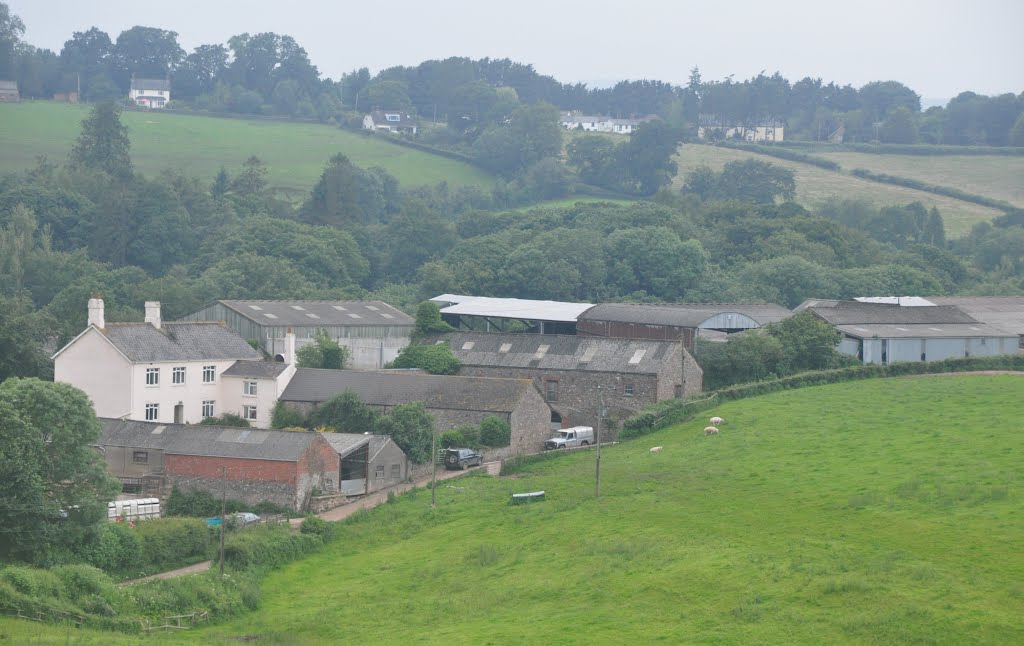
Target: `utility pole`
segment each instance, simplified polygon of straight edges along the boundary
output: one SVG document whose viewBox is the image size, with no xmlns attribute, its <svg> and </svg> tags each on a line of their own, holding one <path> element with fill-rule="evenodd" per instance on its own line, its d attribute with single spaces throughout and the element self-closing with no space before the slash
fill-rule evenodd
<svg viewBox="0 0 1024 646">
<path fill-rule="evenodd" d="M 435 428 L 432 432 L 432 447 L 431 451 L 432 469 L 431 505 L 432 509 L 436 508 L 436 473 L 437 459 L 436 442 L 437 434 Z"/>
<path fill-rule="evenodd" d="M 598 385 L 599 397 L 599 405 L 596 428 L 596 468 L 595 491 L 595 498 L 600 498 L 600 474 L 601 452 L 601 419 L 604 414 L 603 393 L 600 385 Z"/>
<path fill-rule="evenodd" d="M 219 551 L 220 569 L 220 576 L 223 577 L 224 573 L 225 536 L 225 522 L 226 500 L 226 467 L 222 467 L 222 501 L 220 519 L 220 547 Z"/>
</svg>

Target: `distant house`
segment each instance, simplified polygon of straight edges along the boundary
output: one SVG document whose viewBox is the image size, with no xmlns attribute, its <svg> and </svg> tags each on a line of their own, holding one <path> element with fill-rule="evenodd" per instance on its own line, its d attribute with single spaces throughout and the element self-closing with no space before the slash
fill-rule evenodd
<svg viewBox="0 0 1024 646">
<path fill-rule="evenodd" d="M 792 316 L 793 312 L 781 306 L 768 303 L 741 304 L 737 303 L 694 303 L 672 304 L 622 303 L 604 303 L 592 307 L 581 314 L 577 322 L 577 334 L 581 336 L 664 340 L 681 340 L 688 350 L 693 350 L 697 336 L 720 338 L 726 334 L 757 328 Z"/>
<path fill-rule="evenodd" d="M 424 342 L 447 342 L 455 355 L 463 364 L 459 374 L 464 377 L 528 378 L 534 382 L 551 408 L 550 427 L 558 428 L 580 424 L 594 426 L 597 421 L 597 411 L 603 407 L 607 412 L 605 417 L 621 420 L 631 416 L 646 405 L 667 399 L 684 397 L 702 391 L 702 370 L 678 341 L 588 337 L 568 335 L 469 333 L 451 333 L 428 338 Z"/>
<path fill-rule="evenodd" d="M 292 408 L 308 413 L 317 406 L 346 391 L 351 391 L 365 404 L 383 414 L 388 414 L 398 405 L 420 401 L 435 420 L 435 427 L 439 432 L 466 424 L 479 424 L 485 417 L 496 416 L 507 422 L 512 430 L 511 446 L 505 451 L 488 451 L 489 457 L 505 454 L 534 452 L 540 450 L 547 435 L 550 409 L 532 382 L 527 379 L 486 379 L 433 375 L 412 371 L 342 371 L 299 368 L 280 400 Z"/>
<path fill-rule="evenodd" d="M 0 80 L 0 103 L 9 102 L 20 102 L 20 95 L 17 83 L 16 81 L 8 80 Z"/>
<path fill-rule="evenodd" d="M 614 118 L 607 116 L 585 115 L 570 112 L 562 113 L 560 123 L 566 130 L 582 130 L 588 132 L 595 132 L 625 134 L 631 134 L 636 127 L 645 122 L 658 118 L 653 116 L 638 119 L 632 118 Z"/>
<path fill-rule="evenodd" d="M 906 305 L 877 302 L 826 300 L 808 300 L 797 307 L 796 311 L 808 310 L 836 327 L 843 334 L 838 350 L 869 364 L 873 363 L 886 364 L 905 361 L 935 361 L 951 358 L 1012 354 L 1018 351 L 1019 337 L 1014 333 L 981 322 L 952 305 Z"/>
<path fill-rule="evenodd" d="M 375 131 L 386 131 L 396 133 L 415 135 L 418 129 L 415 117 L 407 113 L 398 111 L 376 110 L 364 116 L 363 123 L 363 128 L 367 130 Z"/>
<path fill-rule="evenodd" d="M 755 117 L 741 122 L 733 120 L 723 119 L 717 115 L 709 114 L 701 114 L 698 118 L 698 129 L 697 134 L 699 139 L 739 139 L 750 142 L 778 142 L 784 140 L 784 130 L 785 124 L 783 120 L 770 117 Z"/>
<path fill-rule="evenodd" d="M 297 349 L 313 341 L 316 331 L 321 328 L 333 339 L 350 350 L 350 362 L 347 367 L 357 369 L 376 369 L 395 359 L 401 349 L 408 345 L 415 323 L 413 318 L 382 301 L 295 301 L 261 300 L 220 300 L 183 317 L 182 321 L 224 321 L 244 339 L 254 340 L 270 357 L 279 358 L 285 349 L 285 341 L 288 330 L 293 330 L 296 336 Z"/>
<path fill-rule="evenodd" d="M 309 432 L 255 430 L 240 428 L 163 424 L 102 418 L 103 433 L 96 445 L 102 449 L 109 473 L 121 481 L 126 491 L 136 492 L 163 498 L 175 487 L 184 492 L 199 490 L 214 493 L 253 505 L 267 501 L 298 511 L 305 510 L 314 489 L 329 492 L 339 490 L 339 454 L 321 434 Z"/>
<path fill-rule="evenodd" d="M 254 400 L 229 409 L 225 401 L 223 374 L 237 362 L 257 362 L 263 357 L 232 330 L 220 322 L 162 323 L 159 302 L 146 302 L 145 323 L 105 323 L 103 300 L 94 298 L 89 300 L 87 328 L 54 355 L 54 381 L 68 383 L 84 391 L 92 400 L 98 416 L 168 423 L 196 423 L 205 418 L 232 412 L 246 417 L 255 423 L 269 422 L 269 410 L 259 411 Z"/>
<path fill-rule="evenodd" d="M 171 98 L 170 92 L 171 88 L 169 79 L 154 79 L 132 78 L 129 94 L 129 100 L 140 107 L 153 108 L 164 108 Z"/>
</svg>

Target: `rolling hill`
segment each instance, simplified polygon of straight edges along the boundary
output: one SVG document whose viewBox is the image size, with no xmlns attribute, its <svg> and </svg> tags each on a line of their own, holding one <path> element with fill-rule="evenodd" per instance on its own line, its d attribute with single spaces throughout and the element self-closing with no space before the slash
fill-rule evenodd
<svg viewBox="0 0 1024 646">
<path fill-rule="evenodd" d="M 745 151 L 700 144 L 684 144 L 676 158 L 680 170 L 672 185 L 675 189 L 682 186 L 686 173 L 704 163 L 717 171 L 727 162 L 755 158 L 791 169 L 796 173 L 797 194 L 796 201 L 812 209 L 831 198 L 864 200 L 878 207 L 920 201 L 928 207 L 936 206 L 943 217 L 947 235 L 952 239 L 967 234 L 975 223 L 992 220 L 1003 213 L 999 210 L 928 192 L 867 180 L 850 175 L 848 171 L 858 167 L 882 173 L 921 179 L 1000 199 L 1006 199 L 1024 186 L 1024 158 L 996 156 L 957 156 L 951 159 L 936 156 L 916 157 L 905 155 L 834 153 L 819 155 L 841 163 L 844 172 L 836 172 L 805 164 Z M 993 168 L 1001 169 L 983 183 L 976 184 L 969 178 L 987 175 Z M 961 178 L 951 181 L 954 176 Z"/>
<path fill-rule="evenodd" d="M 251 155 L 256 155 L 268 165 L 270 185 L 289 194 L 306 192 L 316 181 L 331 155 L 341 152 L 361 167 L 380 166 L 396 176 L 403 186 L 432 185 L 445 181 L 451 186 L 473 186 L 486 190 L 493 186 L 494 179 L 484 171 L 464 163 L 390 143 L 383 136 L 367 137 L 322 124 L 227 118 L 164 113 L 157 111 L 125 111 L 121 119 L 129 130 L 134 164 L 145 174 L 150 175 L 169 168 L 182 169 L 192 175 L 212 179 L 223 165 L 232 173 Z M 40 155 L 55 161 L 65 160 L 78 134 L 81 122 L 88 112 L 88 107 L 48 102 L 24 102 L 19 104 L 0 104 L 0 173 L 21 170 L 32 166 Z"/>
</svg>

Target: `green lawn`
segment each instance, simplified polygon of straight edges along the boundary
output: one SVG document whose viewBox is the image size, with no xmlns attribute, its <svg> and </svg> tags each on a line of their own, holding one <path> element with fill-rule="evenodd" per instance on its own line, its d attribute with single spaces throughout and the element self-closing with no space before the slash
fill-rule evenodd
<svg viewBox="0 0 1024 646">
<path fill-rule="evenodd" d="M 145 641 L 236 645 L 243 638 L 263 644 L 622 644 L 761 643 L 794 644 L 1024 644 L 1024 473 L 1021 468 L 1024 376 L 978 376 L 872 380 L 804 389 L 728 403 L 705 414 L 725 417 L 720 436 L 704 437 L 705 417 L 602 452 L 602 498 L 593 499 L 594 452 L 555 455 L 512 477 L 471 476 L 442 483 L 435 512 L 427 490 L 416 491 L 343 524 L 341 537 L 318 554 L 271 574 L 263 583 L 262 609 L 222 624 Z M 0 619 L 0 635 L 19 643 L 101 643 L 102 634 Z M 527 506 L 509 507 L 509 493 L 545 489 L 548 500 Z M 110 634 L 110 645 L 134 641 Z"/>
<path fill-rule="evenodd" d="M 992 219 L 1003 214 L 999 210 L 927 192 L 862 179 L 848 174 L 853 167 L 862 167 L 875 171 L 911 177 L 916 176 L 905 172 L 911 166 L 886 161 L 889 155 L 863 154 L 863 165 L 850 165 L 836 158 L 843 166 L 845 172 L 839 173 L 809 165 L 745 151 L 698 144 L 683 144 L 676 158 L 680 170 L 672 186 L 681 187 L 687 173 L 703 163 L 719 171 L 726 162 L 755 158 L 791 169 L 796 173 L 797 201 L 812 209 L 830 198 L 849 199 L 862 199 L 878 207 L 920 201 L 928 207 L 936 206 L 943 217 L 947 235 L 951 238 L 965 236 L 974 224 Z M 1017 158 L 1000 158 L 960 156 L 952 167 L 967 176 L 982 173 L 992 165 L 1005 161 L 1009 168 L 1021 168 Z M 999 198 L 983 189 L 988 186 L 949 184 L 970 192 Z M 934 157 L 921 157 L 922 164 L 944 158 Z M 822 155 L 831 158 L 848 153 Z M 931 175 L 929 181 L 938 180 L 938 175 Z M 901 161 L 909 157 L 905 155 L 896 155 Z M 1023 184 L 1018 180 L 1015 186 L 1020 188 Z M 1008 170 L 1000 175 L 1013 173 Z"/>
<path fill-rule="evenodd" d="M 122 118 L 131 137 L 133 161 L 144 174 L 151 175 L 168 168 L 182 169 L 190 174 L 212 179 L 222 165 L 235 172 L 249 155 L 259 156 L 269 166 L 269 182 L 276 188 L 292 192 L 305 192 L 315 183 L 330 157 L 340 151 L 361 167 L 380 166 L 396 176 L 403 186 L 432 185 L 445 181 L 452 186 L 471 185 L 488 191 L 495 181 L 486 172 L 467 164 L 389 143 L 384 136 L 366 137 L 322 124 L 236 119 L 162 113 L 158 111 L 125 111 Z M 24 169 L 34 164 L 37 157 L 45 156 L 54 161 L 65 161 L 88 107 L 46 102 L 24 102 L 19 104 L 0 104 L 0 173 Z"/>
</svg>

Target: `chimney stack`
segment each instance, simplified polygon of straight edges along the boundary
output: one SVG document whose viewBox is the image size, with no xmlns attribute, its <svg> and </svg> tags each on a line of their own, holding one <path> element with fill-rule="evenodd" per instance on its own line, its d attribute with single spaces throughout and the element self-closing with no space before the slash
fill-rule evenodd
<svg viewBox="0 0 1024 646">
<path fill-rule="evenodd" d="M 161 329 L 161 318 L 160 301 L 145 301 L 145 322 L 151 324 L 157 329 Z"/>
<path fill-rule="evenodd" d="M 290 365 L 296 363 L 296 337 L 291 327 L 289 327 L 285 337 L 285 363 Z"/>
<path fill-rule="evenodd" d="M 104 303 L 102 299 L 97 297 L 88 299 L 88 325 L 101 329 L 105 329 L 104 310 Z"/>
</svg>

